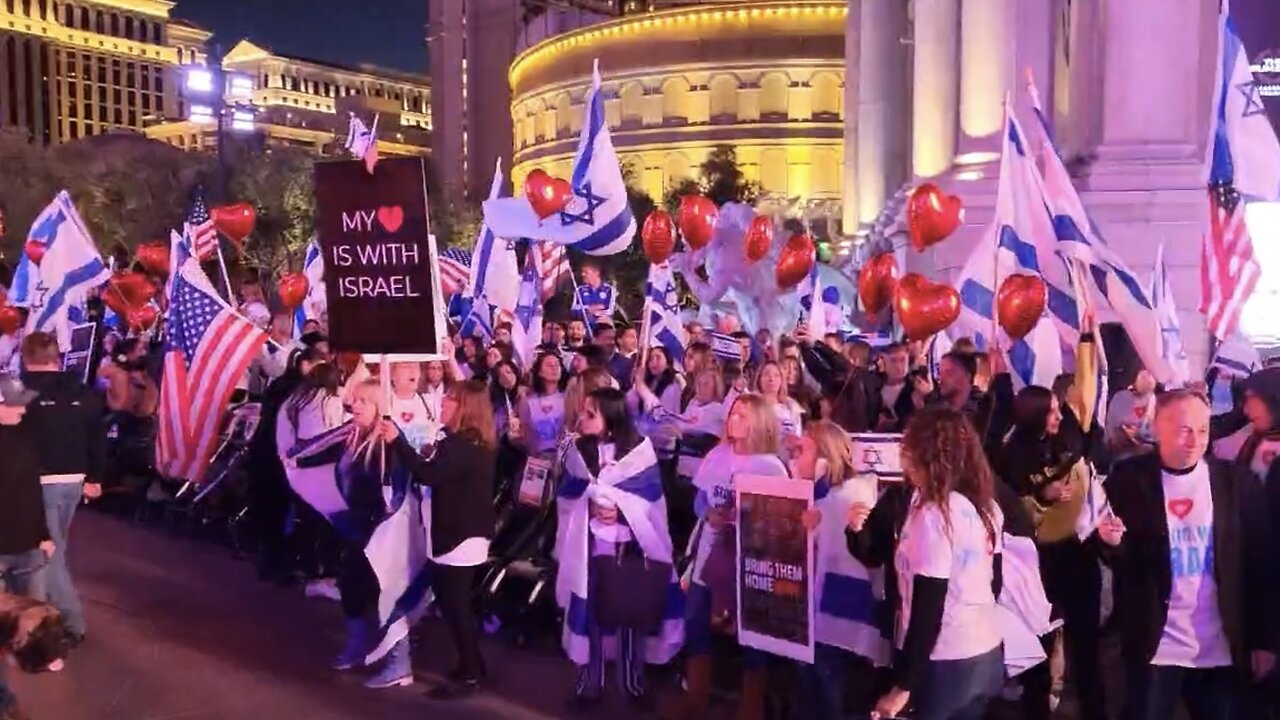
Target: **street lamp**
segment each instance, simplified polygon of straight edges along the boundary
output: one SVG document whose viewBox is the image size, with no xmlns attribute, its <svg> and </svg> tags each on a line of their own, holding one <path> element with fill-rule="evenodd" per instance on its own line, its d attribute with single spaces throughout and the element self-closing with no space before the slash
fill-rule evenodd
<svg viewBox="0 0 1280 720">
<path fill-rule="evenodd" d="M 188 120 L 202 126 L 216 125 L 215 134 L 222 185 L 221 191 L 224 199 L 228 197 L 230 172 L 224 149 L 227 129 L 235 133 L 250 134 L 255 131 L 258 108 L 252 103 L 253 79 L 246 74 L 225 72 L 221 66 L 221 54 L 215 48 L 209 67 L 189 66 L 184 71 L 184 83 L 189 101 Z"/>
</svg>

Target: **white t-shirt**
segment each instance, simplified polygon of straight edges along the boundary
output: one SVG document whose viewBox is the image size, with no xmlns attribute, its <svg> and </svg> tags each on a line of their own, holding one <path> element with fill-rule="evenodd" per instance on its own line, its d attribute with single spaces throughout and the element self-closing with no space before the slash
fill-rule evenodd
<svg viewBox="0 0 1280 720">
<path fill-rule="evenodd" d="M 703 460 L 691 482 L 697 490 L 703 492 L 709 508 L 721 508 L 731 504 L 734 499 L 734 476 L 743 474 L 787 477 L 787 468 L 776 455 L 742 455 L 735 453 L 729 445 L 722 443 L 711 450 Z M 694 581 L 701 585 L 702 569 L 720 531 L 701 521 L 690 540 L 698 545 L 694 548 L 695 558 L 692 568 Z M 731 528 L 724 529 L 731 532 Z"/>
<path fill-rule="evenodd" d="M 1003 634 L 992 586 L 994 573 L 992 556 L 1001 551 L 1003 518 L 997 506 L 992 506 L 995 534 L 994 545 L 975 506 L 961 494 L 952 492 L 948 500 L 949 526 L 940 509 L 933 505 L 913 506 L 900 536 L 895 562 L 902 605 L 895 641 L 897 647 L 902 648 L 910 621 L 913 580 L 918 576 L 947 579 L 948 585 L 941 629 L 930 657 L 934 660 L 952 660 L 976 657 L 991 651 L 1003 642 Z"/>
<path fill-rule="evenodd" d="M 1167 620 L 1152 665 L 1203 668 L 1231 666 L 1232 661 L 1219 610 L 1213 555 L 1214 508 L 1208 466 L 1202 462 L 1189 472 L 1182 474 L 1162 473 L 1169 533 L 1172 588 L 1168 603 Z"/>
<path fill-rule="evenodd" d="M 905 380 L 903 383 L 893 384 L 886 383 L 881 389 L 881 398 L 883 407 L 886 412 L 895 412 L 894 407 L 905 385 Z"/>
<path fill-rule="evenodd" d="M 433 444 L 440 429 L 438 408 L 432 408 L 426 396 L 416 393 L 406 399 L 394 395 L 391 406 L 391 417 L 404 434 L 411 447 L 419 449 L 426 445 Z"/>
</svg>

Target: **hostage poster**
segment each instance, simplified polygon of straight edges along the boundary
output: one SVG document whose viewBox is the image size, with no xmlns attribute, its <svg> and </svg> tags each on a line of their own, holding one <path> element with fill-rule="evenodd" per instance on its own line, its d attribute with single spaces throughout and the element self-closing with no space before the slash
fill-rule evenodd
<svg viewBox="0 0 1280 720">
<path fill-rule="evenodd" d="M 359 352 L 367 356 L 389 354 L 389 360 L 413 361 L 438 359 L 446 328 L 435 241 L 429 234 L 424 164 L 421 158 L 393 158 L 381 161 L 371 175 L 360 161 L 325 162 L 316 164 L 315 183 L 318 240 L 323 254 L 331 346 L 337 351 Z"/>
<path fill-rule="evenodd" d="M 814 656 L 814 602 L 812 538 L 804 523 L 804 516 L 813 506 L 813 483 L 785 478 L 747 475 L 734 477 L 738 523 L 738 637 L 742 645 L 811 664 Z"/>
</svg>

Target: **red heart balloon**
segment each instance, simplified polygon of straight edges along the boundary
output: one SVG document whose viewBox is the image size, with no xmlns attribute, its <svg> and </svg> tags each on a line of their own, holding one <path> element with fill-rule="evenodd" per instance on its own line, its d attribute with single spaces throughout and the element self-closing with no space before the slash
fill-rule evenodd
<svg viewBox="0 0 1280 720">
<path fill-rule="evenodd" d="M 922 251 L 928 247 L 946 238 L 958 228 L 963 219 L 963 206 L 959 197 L 945 194 L 933 183 L 924 183 L 913 190 L 909 198 L 907 208 L 907 219 L 911 243 L 917 251 Z"/>
<path fill-rule="evenodd" d="M 252 232 L 256 221 L 256 213 L 251 203 L 243 201 L 228 205 L 214 207 L 211 212 L 211 217 L 217 230 L 231 240 L 239 247 Z"/>
<path fill-rule="evenodd" d="M 34 240 L 28 240 L 24 246 L 24 251 L 29 260 L 36 265 L 39 266 L 44 256 L 47 249 L 47 245 Z"/>
<path fill-rule="evenodd" d="M 309 291 L 309 281 L 303 273 L 294 272 L 283 275 L 280 279 L 278 286 L 278 293 L 283 305 L 290 310 L 295 309 L 301 305 Z"/>
<path fill-rule="evenodd" d="M 961 309 L 959 293 L 948 285 L 933 282 L 916 273 L 910 273 L 901 278 L 894 299 L 894 304 L 901 324 L 910 340 L 922 341 L 945 329 L 957 319 Z"/>
<path fill-rule="evenodd" d="M 151 329 L 155 324 L 158 317 L 158 311 L 155 306 L 148 304 L 128 313 L 127 320 L 130 327 L 134 330 L 140 332 Z"/>
<path fill-rule="evenodd" d="M 682 197 L 677 219 L 677 223 L 681 234 L 691 249 L 696 251 L 707 245 L 712 238 L 718 214 L 718 208 L 713 201 L 702 195 L 687 195 Z"/>
<path fill-rule="evenodd" d="M 1027 274 L 1014 274 L 1005 278 L 1000 285 L 997 295 L 996 315 L 999 325 L 1014 339 L 1021 339 L 1032 331 L 1043 314 L 1047 303 L 1047 287 L 1041 277 Z"/>
<path fill-rule="evenodd" d="M 526 178 L 524 188 L 526 196 L 535 213 L 540 219 L 544 219 L 563 210 L 572 198 L 572 191 L 568 182 L 562 179 L 552 177 L 545 171 L 539 168 L 532 171 Z"/>
<path fill-rule="evenodd" d="M 899 270 L 894 255 L 890 253 L 883 253 L 868 260 L 859 271 L 858 282 L 858 292 L 865 310 L 870 314 L 879 313 L 892 302 L 899 283 Z"/>
<path fill-rule="evenodd" d="M 160 277 L 164 277 L 168 275 L 170 267 L 170 248 L 168 244 L 157 241 L 143 244 L 139 246 L 136 252 L 136 260 L 148 274 Z"/>
<path fill-rule="evenodd" d="M 652 212 L 647 216 L 641 230 L 642 247 L 645 255 L 652 264 L 659 265 L 667 261 L 673 253 L 675 245 L 675 230 L 674 223 L 668 212 L 659 209 Z"/>
<path fill-rule="evenodd" d="M 750 224 L 744 238 L 744 250 L 749 263 L 755 263 L 766 256 L 772 244 L 774 225 L 772 217 L 757 215 Z"/>
<path fill-rule="evenodd" d="M 780 289 L 785 290 L 792 288 L 809 275 L 816 260 L 816 246 L 808 235 L 802 233 L 792 234 L 784 245 L 778 259 L 775 275 L 777 284 Z"/>
<path fill-rule="evenodd" d="M 119 315 L 127 319 L 132 312 L 143 307 L 153 299 L 157 291 L 156 286 L 142 273 L 129 271 L 118 273 L 111 278 L 103 295 L 104 303 Z"/>
<path fill-rule="evenodd" d="M 0 335 L 9 335 L 14 333 L 22 326 L 23 322 L 21 311 L 17 308 L 10 306 L 5 306 L 0 309 Z"/>
</svg>

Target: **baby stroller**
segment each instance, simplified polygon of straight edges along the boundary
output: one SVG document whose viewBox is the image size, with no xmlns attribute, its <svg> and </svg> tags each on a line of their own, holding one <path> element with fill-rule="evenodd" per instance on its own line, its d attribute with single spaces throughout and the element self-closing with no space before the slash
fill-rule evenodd
<svg viewBox="0 0 1280 720">
<path fill-rule="evenodd" d="M 545 634 L 558 637 L 560 614 L 554 596 L 556 564 L 553 558 L 557 520 L 555 508 L 557 470 L 551 458 L 534 458 L 519 481 L 513 484 L 509 510 L 499 524 L 491 550 L 490 564 L 477 591 L 483 615 L 497 618 L 518 647 L 525 647 L 530 638 Z"/>
<path fill-rule="evenodd" d="M 225 537 L 237 554 L 243 554 L 247 549 L 245 539 L 248 533 L 244 530 L 245 518 L 248 509 L 244 463 L 250 447 L 250 442 L 261 421 L 261 404 L 247 402 L 231 408 L 218 446 L 212 456 L 204 480 L 198 484 L 186 479 L 166 504 L 166 519 L 171 529 L 185 528 L 196 533 Z"/>
</svg>

